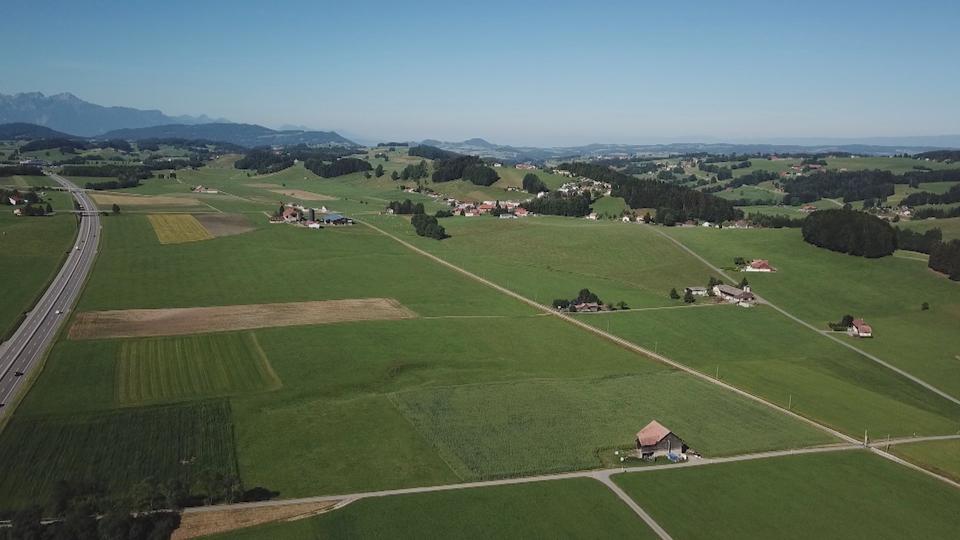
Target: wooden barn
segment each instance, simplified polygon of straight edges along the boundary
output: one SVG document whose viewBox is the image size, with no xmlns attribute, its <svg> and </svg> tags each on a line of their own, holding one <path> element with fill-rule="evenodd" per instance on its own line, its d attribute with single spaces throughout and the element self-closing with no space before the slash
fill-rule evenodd
<svg viewBox="0 0 960 540">
<path fill-rule="evenodd" d="M 636 434 L 636 446 L 637 452 L 641 458 L 650 459 L 671 454 L 681 459 L 685 459 L 688 447 L 684 441 L 667 428 L 655 420 L 653 420 Z"/>
</svg>

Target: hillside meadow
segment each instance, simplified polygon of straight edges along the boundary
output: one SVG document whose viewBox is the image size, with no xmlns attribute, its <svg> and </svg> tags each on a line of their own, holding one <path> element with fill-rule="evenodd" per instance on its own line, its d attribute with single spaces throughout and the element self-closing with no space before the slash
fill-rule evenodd
<svg viewBox="0 0 960 540">
<path fill-rule="evenodd" d="M 927 476 L 864 451 L 847 451 L 775 458 L 666 471 L 615 475 L 614 480 L 675 538 L 860 538 L 864 539 L 909 537 L 950 538 L 960 529 L 960 514 L 949 510 L 960 505 L 960 491 Z"/>
</svg>

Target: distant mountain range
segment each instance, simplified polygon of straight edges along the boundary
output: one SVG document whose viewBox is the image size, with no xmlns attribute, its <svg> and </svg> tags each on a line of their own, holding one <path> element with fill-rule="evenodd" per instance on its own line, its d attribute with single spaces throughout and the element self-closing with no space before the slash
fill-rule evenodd
<svg viewBox="0 0 960 540">
<path fill-rule="evenodd" d="M 940 149 L 960 148 L 960 136 L 945 135 L 945 136 L 888 138 L 872 138 L 861 141 L 853 139 L 838 139 L 827 144 L 810 139 L 808 144 L 728 143 L 615 144 L 593 144 L 580 146 L 540 148 L 536 147 L 518 147 L 494 144 L 481 138 L 474 138 L 459 142 L 454 142 L 426 139 L 420 143 L 460 153 L 513 161 L 540 161 L 582 156 L 651 155 L 666 155 L 702 152 L 715 154 L 792 153 L 813 153 L 846 152 L 864 155 L 891 155 L 903 153 L 911 154 Z"/>
<path fill-rule="evenodd" d="M 232 123 L 207 123 L 192 125 L 175 124 L 161 125 L 132 129 L 118 129 L 102 134 L 98 138 L 111 139 L 115 138 L 133 141 L 145 139 L 166 138 L 200 139 L 230 143 L 250 148 L 260 146 L 269 146 L 278 145 L 287 146 L 300 144 L 342 146 L 358 146 L 353 142 L 332 131 L 273 130 L 260 125 Z"/>
<path fill-rule="evenodd" d="M 0 140 L 28 140 L 47 139 L 71 139 L 76 138 L 75 136 L 57 131 L 46 127 L 28 123 L 9 123 L 7 124 L 0 124 Z"/>
<path fill-rule="evenodd" d="M 136 128 L 167 124 L 195 124 L 226 121 L 212 119 L 204 115 L 198 116 L 168 116 L 157 110 L 143 110 L 126 107 L 107 107 L 87 102 L 69 93 L 64 93 L 47 96 L 38 92 L 30 92 L 11 95 L 0 94 L 0 123 L 20 122 L 34 124 L 75 135 L 89 137 L 101 135 L 109 131 L 124 128 Z"/>
</svg>

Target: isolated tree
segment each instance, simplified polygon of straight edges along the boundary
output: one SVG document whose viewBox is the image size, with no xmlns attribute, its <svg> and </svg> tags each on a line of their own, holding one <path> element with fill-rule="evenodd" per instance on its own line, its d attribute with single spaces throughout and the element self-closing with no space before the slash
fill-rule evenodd
<svg viewBox="0 0 960 540">
<path fill-rule="evenodd" d="M 399 173 L 395 170 L 391 172 L 391 179 L 394 181 L 398 181 L 400 178 Z"/>
<path fill-rule="evenodd" d="M 112 212 L 114 215 L 118 215 L 121 211 L 120 207 L 118 204 L 114 203 L 112 206 Z"/>
<path fill-rule="evenodd" d="M 53 209 L 51 204 L 48 202 L 47 202 L 45 207 L 45 211 L 47 214 L 51 214 L 53 213 Z"/>
<path fill-rule="evenodd" d="M 734 265 L 739 267 L 740 266 L 745 266 L 746 262 L 744 258 L 739 256 L 734 258 Z"/>
<path fill-rule="evenodd" d="M 686 290 L 683 299 L 685 303 L 693 303 L 696 301 L 695 300 L 694 296 L 690 290 Z"/>
<path fill-rule="evenodd" d="M 384 173 L 384 169 L 382 164 L 378 164 L 376 168 L 374 173 L 377 178 L 383 177 Z"/>
<path fill-rule="evenodd" d="M 749 283 L 746 277 L 743 277 L 739 283 L 738 288 L 743 289 L 749 285 Z"/>
<path fill-rule="evenodd" d="M 924 311 L 931 309 L 928 302 L 923 302 L 921 305 L 921 310 Z"/>
<path fill-rule="evenodd" d="M 671 299 L 676 300 L 681 298 L 676 289 L 677 288 L 672 288 L 670 291 L 669 296 Z"/>
</svg>

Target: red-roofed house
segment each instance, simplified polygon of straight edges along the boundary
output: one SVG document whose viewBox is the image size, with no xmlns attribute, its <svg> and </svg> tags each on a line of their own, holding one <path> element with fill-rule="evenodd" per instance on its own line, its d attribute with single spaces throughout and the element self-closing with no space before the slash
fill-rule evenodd
<svg viewBox="0 0 960 540">
<path fill-rule="evenodd" d="M 854 319 L 851 326 L 848 330 L 848 335 L 864 338 L 872 337 L 872 327 L 865 323 L 864 319 Z"/>
<path fill-rule="evenodd" d="M 648 459 L 653 459 L 659 456 L 665 456 L 672 454 L 683 459 L 688 449 L 686 443 L 667 428 L 655 420 L 653 420 L 636 434 L 636 445 L 637 451 L 641 458 Z"/>
<path fill-rule="evenodd" d="M 517 207 L 514 211 L 514 214 L 518 217 L 526 217 L 529 213 L 526 209 L 521 207 Z"/>
<path fill-rule="evenodd" d="M 758 259 L 750 262 L 744 269 L 744 271 L 751 272 L 774 272 L 776 269 L 771 266 L 767 260 L 762 260 Z"/>
</svg>

